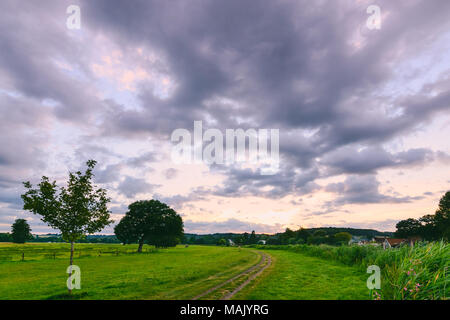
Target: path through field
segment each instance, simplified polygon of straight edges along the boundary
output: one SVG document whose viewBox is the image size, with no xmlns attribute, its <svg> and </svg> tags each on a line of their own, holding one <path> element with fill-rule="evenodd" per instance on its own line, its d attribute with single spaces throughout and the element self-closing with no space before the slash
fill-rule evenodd
<svg viewBox="0 0 450 320">
<path fill-rule="evenodd" d="M 193 300 L 204 299 L 218 299 L 227 300 L 231 299 L 234 295 L 240 291 L 256 278 L 262 274 L 264 270 L 270 266 L 272 262 L 271 256 L 269 254 L 260 252 L 257 252 L 260 257 L 260 259 L 258 263 L 217 285 L 194 297 Z"/>
</svg>

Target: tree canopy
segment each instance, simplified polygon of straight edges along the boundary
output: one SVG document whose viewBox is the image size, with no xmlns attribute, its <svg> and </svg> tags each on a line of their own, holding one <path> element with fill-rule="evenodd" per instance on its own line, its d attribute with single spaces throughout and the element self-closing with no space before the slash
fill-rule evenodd
<svg viewBox="0 0 450 320">
<path fill-rule="evenodd" d="M 167 247 L 174 246 L 179 243 L 183 236 L 183 222 L 181 216 L 177 214 L 174 210 L 167 205 L 157 200 L 145 200 L 135 202 L 129 205 L 126 215 L 121 219 L 119 223 L 114 229 L 116 236 L 121 242 L 125 244 L 139 242 L 138 252 L 142 251 L 143 244 L 145 243 L 159 247 Z"/>
<path fill-rule="evenodd" d="M 352 235 L 350 233 L 346 232 L 339 232 L 334 235 L 334 238 L 337 243 L 346 244 L 348 244 L 351 239 L 352 239 Z"/>
<path fill-rule="evenodd" d="M 78 171 L 74 173 L 70 172 L 67 186 L 63 187 L 57 187 L 56 181 L 50 182 L 49 177 L 43 176 L 41 181 L 35 189 L 29 181 L 23 183 L 27 191 L 21 196 L 24 203 L 23 209 L 41 216 L 41 220 L 51 227 L 60 231 L 64 240 L 71 243 L 71 247 L 70 264 L 72 265 L 73 259 L 73 243 L 86 235 L 101 231 L 106 226 L 112 223 L 107 205 L 110 200 L 107 196 L 105 189 L 98 188 L 92 183 L 93 175 L 93 170 L 97 162 L 92 159 L 86 162 L 87 168 L 85 172 Z"/>
<path fill-rule="evenodd" d="M 448 191 L 440 200 L 438 208 L 434 215 L 429 214 L 425 215 L 418 219 L 411 218 L 398 222 L 396 226 L 397 230 L 395 234 L 398 237 L 404 238 L 413 237 L 421 237 L 427 240 L 438 240 L 443 239 L 448 241 L 450 234 L 450 191 Z"/>
<path fill-rule="evenodd" d="M 11 231 L 11 237 L 13 242 L 16 243 L 24 243 L 28 240 L 30 240 L 33 238 L 31 234 L 31 229 L 29 225 L 25 219 L 16 219 L 12 226 Z"/>
</svg>

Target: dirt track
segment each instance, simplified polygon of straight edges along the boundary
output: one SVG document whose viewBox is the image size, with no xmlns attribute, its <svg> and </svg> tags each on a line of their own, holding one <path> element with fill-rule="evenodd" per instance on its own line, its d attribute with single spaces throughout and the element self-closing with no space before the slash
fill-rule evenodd
<svg viewBox="0 0 450 320">
<path fill-rule="evenodd" d="M 258 251 L 258 253 L 261 257 L 260 261 L 256 264 L 225 281 L 217 285 L 194 297 L 192 300 L 197 300 L 210 294 L 240 278 L 247 276 L 249 276 L 248 279 L 224 295 L 219 299 L 224 300 L 229 300 L 237 293 L 241 290 L 257 277 L 261 275 L 264 270 L 271 265 L 272 261 L 270 255 Z"/>
</svg>

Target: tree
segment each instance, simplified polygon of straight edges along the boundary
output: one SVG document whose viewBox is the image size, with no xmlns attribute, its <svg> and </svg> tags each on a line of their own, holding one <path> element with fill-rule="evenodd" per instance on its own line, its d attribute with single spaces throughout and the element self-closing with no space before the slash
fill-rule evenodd
<svg viewBox="0 0 450 320">
<path fill-rule="evenodd" d="M 450 191 L 447 191 L 443 197 L 440 200 L 437 212 L 443 213 L 447 213 L 447 215 L 450 211 Z"/>
<path fill-rule="evenodd" d="M 12 241 L 11 234 L 9 233 L 0 233 L 0 242 L 10 242 Z"/>
<path fill-rule="evenodd" d="M 327 234 L 328 233 L 324 230 L 318 229 L 320 230 L 316 230 L 313 234 L 314 237 L 325 237 Z"/>
<path fill-rule="evenodd" d="M 254 229 L 251 233 L 251 234 L 248 241 L 249 244 L 256 244 L 257 242 L 257 240 L 256 235 Z"/>
<path fill-rule="evenodd" d="M 74 173 L 70 172 L 68 181 L 66 187 L 58 187 L 55 181 L 50 182 L 49 177 L 43 176 L 41 181 L 35 190 L 30 182 L 24 182 L 24 186 L 28 191 L 21 196 L 24 202 L 23 210 L 28 210 L 34 214 L 41 215 L 41 220 L 51 227 L 60 231 L 64 240 L 71 244 L 70 255 L 70 265 L 73 265 L 74 242 L 89 234 L 101 231 L 106 226 L 112 223 L 107 205 L 110 200 L 107 196 L 105 189 L 99 188 L 92 184 L 93 174 L 93 170 L 97 162 L 92 159 L 86 162 L 87 168 L 85 172 L 78 171 Z"/>
<path fill-rule="evenodd" d="M 420 223 L 420 227 L 418 232 L 417 233 L 426 240 L 434 240 L 438 239 L 437 234 L 438 233 L 436 229 L 435 219 L 435 215 L 432 215 L 428 214 L 430 215 L 425 215 L 418 219 Z"/>
<path fill-rule="evenodd" d="M 227 244 L 227 243 L 226 239 L 222 238 L 217 242 L 217 245 L 222 246 L 226 246 Z"/>
<path fill-rule="evenodd" d="M 408 218 L 410 219 L 403 220 L 397 223 L 396 225 L 397 231 L 395 232 L 395 236 L 401 238 L 406 238 L 420 235 L 422 226 L 420 222 L 420 221 L 417 220 L 412 218 Z"/>
<path fill-rule="evenodd" d="M 296 234 L 294 231 L 289 228 L 286 228 L 284 233 L 281 233 L 280 236 L 280 244 L 287 244 L 289 243 L 289 239 L 294 238 L 295 238 Z"/>
<path fill-rule="evenodd" d="M 434 215 L 425 215 L 418 219 L 409 218 L 401 221 L 396 225 L 397 229 L 396 234 L 397 237 L 407 237 L 420 236 L 427 240 L 438 240 L 443 239 L 448 241 L 450 237 L 450 191 L 448 191 L 440 200 L 438 208 Z"/>
<path fill-rule="evenodd" d="M 296 231 L 296 238 L 300 240 L 300 239 L 303 240 L 303 243 L 307 241 L 307 238 L 312 234 L 309 231 L 303 228 L 301 228 Z"/>
<path fill-rule="evenodd" d="M 346 232 L 339 232 L 334 235 L 334 240 L 339 244 L 349 244 L 347 243 L 351 240 L 352 236 L 350 233 Z"/>
<path fill-rule="evenodd" d="M 135 233 L 135 229 L 136 227 L 132 224 L 134 223 L 133 219 L 129 216 L 125 215 L 121 220 L 120 223 L 115 226 L 114 231 L 116 236 L 118 240 L 125 245 L 126 244 L 136 243 L 139 240 L 136 231 Z"/>
<path fill-rule="evenodd" d="M 438 236 L 448 241 L 450 237 L 450 191 L 447 191 L 444 196 L 440 199 L 439 206 L 435 214 L 434 222 Z"/>
<path fill-rule="evenodd" d="M 119 223 L 114 229 L 116 236 L 124 243 L 132 243 L 139 242 L 138 252 L 142 252 L 142 248 L 145 243 L 159 247 L 166 247 L 175 246 L 183 236 L 184 232 L 182 218 L 171 208 L 167 205 L 157 200 L 147 200 L 143 201 L 138 201 L 133 203 L 128 206 L 128 211 L 125 216 L 121 219 Z"/>
<path fill-rule="evenodd" d="M 31 229 L 29 225 L 25 219 L 16 219 L 11 229 L 11 237 L 13 242 L 16 243 L 24 243 L 28 240 L 30 240 L 33 238 L 31 234 Z"/>
<path fill-rule="evenodd" d="M 249 244 L 249 235 L 246 231 L 242 236 L 242 240 L 240 244 L 247 245 L 245 244 Z"/>
</svg>

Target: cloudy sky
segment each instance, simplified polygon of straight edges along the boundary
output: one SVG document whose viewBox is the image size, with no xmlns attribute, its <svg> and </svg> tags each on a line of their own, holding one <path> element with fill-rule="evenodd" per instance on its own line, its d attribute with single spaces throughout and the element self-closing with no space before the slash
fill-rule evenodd
<svg viewBox="0 0 450 320">
<path fill-rule="evenodd" d="M 184 217 L 185 231 L 202 233 L 236 231 L 278 232 L 286 227 L 345 226 L 394 230 L 397 220 L 433 213 L 442 194 L 450 187 L 450 0 L 244 1 L 240 0 L 144 1 L 77 0 L 63 1 L 30 1 L 2 0 L 0 4 L 0 232 L 8 231 L 15 218 L 27 218 L 36 233 L 52 231 L 35 216 L 22 210 L 22 181 L 29 180 L 36 183 L 43 174 L 64 184 L 68 171 L 79 170 L 88 159 L 97 159 L 96 183 L 108 189 L 114 219 L 119 219 L 134 200 L 157 198 L 171 205 Z M 192 131 L 195 120 L 201 120 L 205 129 L 269 128 L 280 130 L 280 169 L 275 175 L 261 175 L 259 168 L 237 165 L 175 164 L 171 157 L 171 133 L 179 127 Z M 81 11 L 81 29 L 68 29 L 66 9 L 70 5 L 78 5 Z M 381 11 L 380 29 L 374 29 L 367 26 L 369 5 L 377 5 Z M 103 232 L 111 234 L 111 226 Z"/>
</svg>

